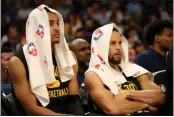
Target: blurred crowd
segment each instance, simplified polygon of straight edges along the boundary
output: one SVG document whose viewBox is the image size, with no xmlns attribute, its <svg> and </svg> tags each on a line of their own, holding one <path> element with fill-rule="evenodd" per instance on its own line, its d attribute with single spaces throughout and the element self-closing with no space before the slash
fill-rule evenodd
<svg viewBox="0 0 174 117">
<path fill-rule="evenodd" d="M 134 61 L 135 57 L 140 53 L 148 48 L 149 46 L 144 38 L 144 30 L 148 24 L 155 22 L 160 19 L 163 19 L 173 21 L 173 0 L 2 0 L 1 3 L 1 36 L 1 66 L 2 64 L 1 74 L 2 80 L 5 84 L 2 89 L 4 92 L 8 92 L 11 87 L 8 83 L 8 76 L 5 76 L 3 73 L 7 72 L 8 67 L 7 62 L 20 47 L 26 43 L 25 34 L 25 26 L 26 20 L 30 12 L 35 8 L 41 4 L 45 4 L 61 13 L 64 19 L 65 27 L 65 36 L 68 43 L 72 41 L 77 38 L 81 38 L 86 40 L 90 45 L 93 31 L 97 28 L 103 25 L 114 22 L 118 26 L 120 30 L 128 40 L 129 44 L 129 55 L 130 61 Z"/>
</svg>

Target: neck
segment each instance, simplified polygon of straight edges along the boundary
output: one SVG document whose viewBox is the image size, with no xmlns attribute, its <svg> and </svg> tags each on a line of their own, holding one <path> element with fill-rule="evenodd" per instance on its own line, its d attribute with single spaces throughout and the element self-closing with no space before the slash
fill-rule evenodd
<svg viewBox="0 0 174 117">
<path fill-rule="evenodd" d="M 79 66 L 79 68 L 78 72 L 83 73 L 86 71 L 85 69 Z"/>
<path fill-rule="evenodd" d="M 78 61 L 78 68 L 79 68 L 78 72 L 82 72 L 83 73 L 88 69 L 88 65 L 84 62 L 82 62 Z"/>
<path fill-rule="evenodd" d="M 154 44 L 152 48 L 157 52 L 163 56 L 163 57 L 167 55 L 166 54 L 167 52 L 163 50 L 159 47 L 159 45 Z"/>
<path fill-rule="evenodd" d="M 55 49 L 54 47 L 54 44 L 51 44 L 51 49 L 53 53 Z"/>
<path fill-rule="evenodd" d="M 110 66 L 115 70 L 118 72 L 121 72 L 118 66 L 118 64 L 114 64 L 110 62 L 109 61 Z"/>
</svg>

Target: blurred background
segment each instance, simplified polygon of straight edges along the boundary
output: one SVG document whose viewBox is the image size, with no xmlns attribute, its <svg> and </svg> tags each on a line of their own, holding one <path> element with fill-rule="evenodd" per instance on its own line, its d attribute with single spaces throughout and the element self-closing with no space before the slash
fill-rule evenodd
<svg viewBox="0 0 174 117">
<path fill-rule="evenodd" d="M 134 44 L 133 40 L 136 41 L 143 41 L 143 30 L 146 25 L 150 23 L 154 22 L 159 19 L 167 19 L 172 21 L 173 17 L 173 0 L 2 0 L 1 3 L 1 28 L 2 44 L 8 39 L 3 38 L 9 38 L 14 41 L 15 44 L 20 43 L 25 43 L 25 26 L 26 20 L 30 12 L 35 8 L 41 4 L 45 4 L 54 9 L 60 12 L 63 16 L 65 24 L 65 34 L 67 41 L 69 41 L 77 37 L 81 37 L 85 39 L 90 43 L 92 32 L 97 28 L 108 23 L 113 22 L 117 24 L 122 32 L 127 38 L 130 42 L 132 47 L 133 43 Z"/>
</svg>

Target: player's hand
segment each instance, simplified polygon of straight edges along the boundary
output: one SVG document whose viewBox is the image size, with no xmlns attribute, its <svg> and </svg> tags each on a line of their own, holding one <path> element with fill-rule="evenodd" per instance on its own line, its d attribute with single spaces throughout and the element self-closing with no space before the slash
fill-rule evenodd
<svg viewBox="0 0 174 117">
<path fill-rule="evenodd" d="M 152 112 L 157 112 L 158 111 L 157 107 L 151 106 L 152 105 L 147 105 L 147 108 L 146 109 Z"/>
</svg>

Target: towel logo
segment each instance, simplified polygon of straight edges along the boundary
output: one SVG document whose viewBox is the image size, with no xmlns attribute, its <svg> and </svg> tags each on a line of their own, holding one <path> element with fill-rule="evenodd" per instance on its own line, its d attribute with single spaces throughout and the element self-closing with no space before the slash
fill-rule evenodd
<svg viewBox="0 0 174 117">
<path fill-rule="evenodd" d="M 39 24 L 37 32 L 36 32 L 41 38 L 42 39 L 44 35 L 44 27 L 40 24 Z"/>
<path fill-rule="evenodd" d="M 100 69 L 101 68 L 100 64 L 96 64 L 95 67 L 96 69 Z M 104 72 L 104 70 L 102 68 L 101 70 Z"/>
<path fill-rule="evenodd" d="M 101 60 L 99 61 L 103 64 L 105 64 L 105 62 L 101 56 L 97 55 L 97 57 Z"/>
<path fill-rule="evenodd" d="M 39 9 L 37 10 L 43 11 L 43 8 L 40 6 L 36 8 Z"/>
<path fill-rule="evenodd" d="M 93 46 L 91 51 L 92 51 L 93 54 L 94 52 L 94 48 Z"/>
<path fill-rule="evenodd" d="M 28 45 L 28 51 L 30 55 L 37 56 L 37 50 L 34 44 L 35 43 L 30 42 Z"/>
<path fill-rule="evenodd" d="M 100 64 L 96 64 L 95 67 L 95 68 L 100 69 Z"/>
<path fill-rule="evenodd" d="M 48 63 L 45 55 L 44 58 L 44 62 L 48 68 Z"/>
<path fill-rule="evenodd" d="M 103 32 L 99 29 L 98 28 L 95 32 L 96 37 L 95 35 L 94 38 L 94 40 L 97 41 L 103 34 Z"/>
<path fill-rule="evenodd" d="M 27 22 L 27 26 L 29 26 L 30 22 L 29 24 L 29 19 Z"/>
<path fill-rule="evenodd" d="M 119 91 L 121 88 L 122 83 L 120 81 L 116 81 L 114 82 L 118 88 Z"/>
</svg>

